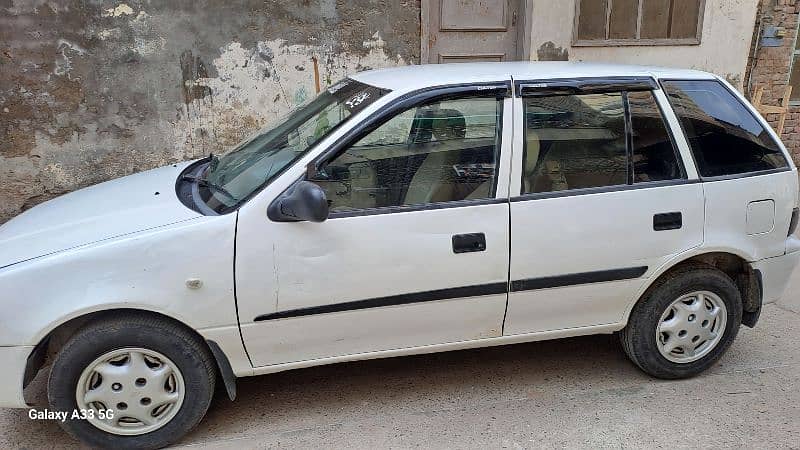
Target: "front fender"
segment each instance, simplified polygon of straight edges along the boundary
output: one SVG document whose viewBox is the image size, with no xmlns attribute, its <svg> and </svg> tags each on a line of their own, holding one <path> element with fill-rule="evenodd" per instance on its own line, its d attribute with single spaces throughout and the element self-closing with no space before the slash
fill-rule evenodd
<svg viewBox="0 0 800 450">
<path fill-rule="evenodd" d="M 73 318 L 96 311 L 119 308 L 129 308 L 153 311 L 172 317 L 196 329 L 237 325 L 234 295 L 233 263 L 236 214 L 223 216 L 204 217 L 125 236 L 115 239 L 58 253 L 11 266 L 0 271 L 0 346 L 34 345 L 59 325 Z M 199 280 L 200 287 L 186 280 Z"/>
</svg>

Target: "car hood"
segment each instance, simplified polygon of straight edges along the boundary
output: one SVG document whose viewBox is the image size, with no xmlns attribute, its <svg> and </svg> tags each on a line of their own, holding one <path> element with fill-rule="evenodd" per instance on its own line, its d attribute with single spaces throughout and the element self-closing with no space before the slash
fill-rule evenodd
<svg viewBox="0 0 800 450">
<path fill-rule="evenodd" d="M 0 268 L 42 256 L 148 229 L 196 218 L 202 216 L 180 203 L 175 191 L 176 178 L 192 162 L 186 162 L 140 173 L 100 184 L 64 195 L 39 205 L 14 218 L 0 227 Z"/>
</svg>

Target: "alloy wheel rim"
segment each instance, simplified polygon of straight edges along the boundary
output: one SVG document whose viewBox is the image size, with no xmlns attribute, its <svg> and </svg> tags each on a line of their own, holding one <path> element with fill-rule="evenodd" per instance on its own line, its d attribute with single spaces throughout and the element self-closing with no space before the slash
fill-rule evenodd
<svg viewBox="0 0 800 450">
<path fill-rule="evenodd" d="M 84 369 L 79 379 L 76 390 L 76 400 L 79 409 L 85 411 L 86 420 L 99 429 L 117 435 L 142 435 L 156 430 L 164 426 L 172 420 L 181 408 L 185 397 L 184 379 L 179 369 L 172 361 L 162 354 L 152 350 L 140 348 L 125 348 L 108 352 L 97 358 Z"/>
<path fill-rule="evenodd" d="M 661 316 L 656 331 L 656 341 L 659 351 L 667 360 L 677 363 L 688 363 L 699 360 L 711 352 L 719 344 L 725 331 L 727 319 L 727 311 L 724 303 L 718 295 L 709 291 L 694 291 L 678 298 L 669 305 Z"/>
</svg>

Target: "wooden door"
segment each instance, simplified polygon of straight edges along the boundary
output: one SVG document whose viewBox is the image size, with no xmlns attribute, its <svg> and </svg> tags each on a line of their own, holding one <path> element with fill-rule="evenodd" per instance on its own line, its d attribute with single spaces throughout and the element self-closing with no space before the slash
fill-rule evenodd
<svg viewBox="0 0 800 450">
<path fill-rule="evenodd" d="M 521 46 L 517 30 L 520 12 L 520 0 L 428 0 L 423 2 L 423 22 L 423 40 L 422 63 L 442 63 L 492 61 L 515 61 L 521 53 Z"/>
</svg>

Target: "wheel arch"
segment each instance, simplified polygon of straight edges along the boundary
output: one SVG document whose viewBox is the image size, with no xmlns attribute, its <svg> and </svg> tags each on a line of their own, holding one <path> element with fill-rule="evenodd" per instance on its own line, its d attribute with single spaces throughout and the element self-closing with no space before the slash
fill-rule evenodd
<svg viewBox="0 0 800 450">
<path fill-rule="evenodd" d="M 98 320 L 120 314 L 136 314 L 154 317 L 169 321 L 186 330 L 203 342 L 214 359 L 218 369 L 217 374 L 218 378 L 223 380 L 228 394 L 232 401 L 236 395 L 236 380 L 227 357 L 216 342 L 204 338 L 199 332 L 184 321 L 163 312 L 150 309 L 131 307 L 109 307 L 103 309 L 83 312 L 55 323 L 39 337 L 37 342 L 28 358 L 23 379 L 23 389 L 25 389 L 43 367 L 54 358 L 57 353 L 82 326 L 91 321 Z"/>
<path fill-rule="evenodd" d="M 715 268 L 726 274 L 737 287 L 741 295 L 743 310 L 742 323 L 752 328 L 758 320 L 762 303 L 761 273 L 749 264 L 747 256 L 739 252 L 726 249 L 716 249 L 684 256 L 680 259 L 664 265 L 655 272 L 640 290 L 631 305 L 626 309 L 623 322 L 627 324 L 632 310 L 648 293 L 652 289 L 656 287 L 662 279 L 675 271 L 694 266 Z"/>
</svg>

